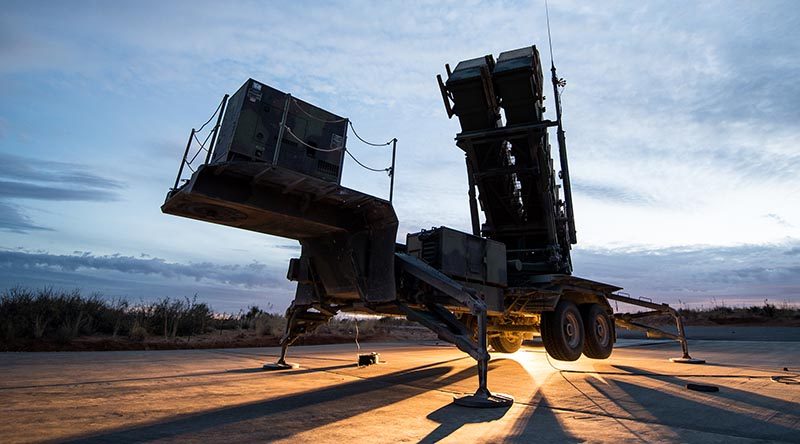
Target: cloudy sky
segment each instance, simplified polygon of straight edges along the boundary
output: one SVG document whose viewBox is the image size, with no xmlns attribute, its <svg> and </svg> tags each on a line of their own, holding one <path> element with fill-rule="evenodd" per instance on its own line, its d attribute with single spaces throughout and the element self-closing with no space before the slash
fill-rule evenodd
<svg viewBox="0 0 800 444">
<path fill-rule="evenodd" d="M 360 135 L 376 140 L 399 139 L 395 205 L 400 221 L 400 240 L 409 232 L 440 225 L 469 230 L 464 159 L 453 143 L 458 122 L 447 119 L 434 78 L 444 64 L 537 43 L 548 63 L 543 2 L 227 2 L 223 9 L 218 2 L 5 2 L 0 9 L 0 287 L 48 285 L 138 299 L 197 295 L 219 310 L 236 310 L 250 304 L 284 309 L 294 290 L 284 277 L 288 259 L 299 254 L 297 242 L 160 214 L 159 207 L 175 175 L 189 130 L 207 119 L 224 93 L 233 93 L 249 76 L 352 119 Z M 577 2 L 553 0 L 550 4 L 556 64 L 568 83 L 563 96 L 579 241 L 573 253 L 576 275 L 624 286 L 631 294 L 690 305 L 800 302 L 800 16 L 798 2 Z M 388 195 L 388 177 L 346 164 L 343 184 L 380 196 Z M 351 138 L 349 148 L 363 161 L 377 167 L 389 164 L 390 152 L 358 145 Z"/>
</svg>

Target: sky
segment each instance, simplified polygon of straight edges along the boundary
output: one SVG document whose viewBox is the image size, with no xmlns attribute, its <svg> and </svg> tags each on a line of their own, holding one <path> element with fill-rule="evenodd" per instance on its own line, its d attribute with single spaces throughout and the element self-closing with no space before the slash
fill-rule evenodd
<svg viewBox="0 0 800 444">
<path fill-rule="evenodd" d="M 233 93 L 249 76 L 350 119 L 361 136 L 374 141 L 399 138 L 394 205 L 400 221 L 399 241 L 408 233 L 440 225 L 470 231 L 464 156 L 452 143 L 459 126 L 445 114 L 435 77 L 449 63 L 536 44 L 549 65 L 544 3 L 464 1 L 398 2 L 226 2 L 222 9 L 219 2 L 71 2 L 5 1 L 0 7 L 0 288 L 49 286 L 138 300 L 196 295 L 220 311 L 235 311 L 251 305 L 282 311 L 292 299 L 295 286 L 284 278 L 289 258 L 299 256 L 298 242 L 162 214 L 159 208 L 175 176 L 190 129 L 199 127 L 212 113 L 224 93 Z M 632 295 L 688 306 L 800 303 L 800 6 L 796 1 L 728 2 L 580 2 L 552 0 L 549 4 L 555 62 L 567 85 L 562 97 L 578 236 L 573 252 L 574 274 L 624 287 Z M 388 196 L 388 176 L 360 169 L 347 159 L 342 184 L 381 197 Z M 391 151 L 360 145 L 350 137 L 348 147 L 364 164 L 388 167 Z"/>
</svg>

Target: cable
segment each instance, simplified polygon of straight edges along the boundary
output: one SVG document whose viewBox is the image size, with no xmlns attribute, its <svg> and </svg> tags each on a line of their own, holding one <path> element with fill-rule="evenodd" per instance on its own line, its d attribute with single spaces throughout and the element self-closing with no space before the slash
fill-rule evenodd
<svg viewBox="0 0 800 444">
<path fill-rule="evenodd" d="M 288 126 L 284 125 L 284 129 L 291 135 L 300 143 L 306 147 L 317 151 L 324 152 L 333 152 L 338 151 L 343 149 L 342 147 L 329 149 L 324 149 L 320 148 L 310 145 L 305 142 L 292 132 Z"/>
<path fill-rule="evenodd" d="M 292 100 L 298 109 L 307 116 L 318 121 L 325 123 L 338 123 L 343 122 L 348 120 L 345 118 L 334 120 L 325 120 L 318 117 L 314 116 L 302 108 L 299 103 L 296 99 L 292 98 Z"/>
<path fill-rule="evenodd" d="M 211 120 L 215 117 L 222 107 L 223 101 L 221 101 L 214 113 L 210 116 L 208 120 L 197 130 L 197 132 L 201 132 L 206 125 L 211 122 Z"/>
<path fill-rule="evenodd" d="M 310 145 L 306 143 L 291 131 L 289 127 L 284 125 L 285 130 L 291 135 L 300 143 L 306 147 L 315 150 L 323 152 L 332 152 L 342 150 L 343 148 L 323 149 Z M 381 169 L 369 167 L 361 162 L 348 150 L 344 148 L 344 151 L 361 167 L 370 171 L 377 172 L 391 172 L 393 168 L 389 167 Z"/>
<path fill-rule="evenodd" d="M 363 168 L 374 172 L 390 172 L 391 174 L 391 167 L 386 168 L 382 169 L 378 169 L 369 167 L 360 162 L 356 157 L 351 154 L 349 150 L 345 149 L 345 152 L 359 165 Z"/>
<path fill-rule="evenodd" d="M 200 149 L 198 149 L 198 150 L 189 162 L 189 164 L 193 163 L 202 150 L 204 150 L 209 151 L 207 150 L 209 149 L 205 148 L 205 143 L 207 143 L 209 138 L 213 133 L 214 132 L 209 132 L 209 133 L 204 141 L 205 142 L 200 143 L 196 136 L 196 131 L 194 137 L 200 145 Z"/>
<path fill-rule="evenodd" d="M 317 151 L 326 152 L 333 152 L 338 151 L 344 149 L 345 153 L 349 156 L 361 167 L 370 171 L 377 172 L 387 172 L 392 173 L 392 167 L 382 168 L 384 169 L 377 168 L 373 168 L 366 165 L 359 161 L 350 151 L 345 148 L 322 149 L 308 144 L 301 139 L 291 131 L 289 127 L 284 125 L 285 130 L 294 138 L 300 143 L 306 147 Z"/>
<path fill-rule="evenodd" d="M 395 139 L 394 138 L 384 143 L 374 143 L 367 141 L 358 135 L 351 121 L 346 118 L 339 119 L 333 120 L 325 120 L 315 116 L 311 114 L 302 107 L 296 99 L 292 98 L 292 101 L 295 105 L 302 113 L 311 118 L 324 123 L 338 123 L 342 122 L 347 121 L 355 136 L 362 142 L 368 145 L 377 147 L 390 145 Z"/>
<path fill-rule="evenodd" d="M 358 321 L 356 318 L 354 322 L 355 324 L 355 343 L 357 346 L 357 350 L 359 354 L 360 352 L 360 345 L 358 341 L 359 332 L 358 327 Z"/>
<path fill-rule="evenodd" d="M 800 375 L 779 375 L 771 377 L 772 381 L 785 384 L 792 385 L 800 385 Z"/>
<path fill-rule="evenodd" d="M 361 137 L 359 135 L 356 131 L 352 123 L 352 121 L 348 121 L 348 123 L 353 132 L 353 133 L 357 139 L 366 144 L 372 146 L 376 147 L 387 146 L 393 143 L 396 139 L 392 139 L 386 142 L 381 144 L 369 142 L 364 139 Z"/>
<path fill-rule="evenodd" d="M 205 145 L 204 147 L 205 142 L 200 142 L 199 138 L 197 138 L 197 133 L 196 131 L 193 135 L 193 137 L 197 142 L 200 146 L 201 148 L 205 149 Z M 206 141 L 208 140 L 208 136 L 207 135 Z"/>
</svg>

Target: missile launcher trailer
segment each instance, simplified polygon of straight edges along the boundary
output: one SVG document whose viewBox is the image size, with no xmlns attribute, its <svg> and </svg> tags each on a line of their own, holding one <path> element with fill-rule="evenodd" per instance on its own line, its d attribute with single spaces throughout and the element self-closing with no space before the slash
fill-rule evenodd
<svg viewBox="0 0 800 444">
<path fill-rule="evenodd" d="M 538 51 L 534 46 L 501 53 L 496 62 L 492 55 L 460 62 L 452 72 L 447 65 L 447 80 L 437 77 L 448 116 L 458 118 L 462 129 L 454 141 L 465 154 L 472 230 L 471 235 L 444 227 L 407 234 L 405 245 L 395 243 L 398 221 L 391 202 L 340 186 L 343 154 L 347 151 L 348 120 L 250 79 L 228 100 L 223 99 L 205 160 L 185 183 L 180 182 L 195 131 L 191 135 L 174 186 L 168 193 L 162 212 L 298 240 L 301 245 L 301 256 L 290 261 L 287 277 L 297 283 L 295 298 L 286 313 L 287 323 L 280 359 L 264 369 L 293 368 L 285 360 L 288 347 L 301 335 L 310 332 L 340 312 L 403 315 L 422 324 L 478 361 L 479 387 L 475 394 L 455 399 L 458 404 L 477 407 L 505 406 L 514 402 L 509 396 L 491 393 L 487 388 L 488 346 L 499 352 L 516 352 L 524 339 L 540 334 L 548 354 L 559 360 L 577 360 L 581 355 L 601 359 L 610 356 L 615 340 L 614 323 L 680 341 L 686 360 L 690 359 L 680 317 L 671 307 L 619 294 L 622 288 L 572 276 L 570 250 L 576 239 L 566 148 L 558 89 L 563 84 L 551 66 L 556 121 L 544 119 L 544 79 Z M 647 316 L 667 313 L 676 319 L 679 335 L 662 332 L 639 322 Z M 609 299 L 650 308 L 645 313 L 613 314 Z M 556 128 L 561 172 L 554 170 L 548 128 Z"/>
</svg>

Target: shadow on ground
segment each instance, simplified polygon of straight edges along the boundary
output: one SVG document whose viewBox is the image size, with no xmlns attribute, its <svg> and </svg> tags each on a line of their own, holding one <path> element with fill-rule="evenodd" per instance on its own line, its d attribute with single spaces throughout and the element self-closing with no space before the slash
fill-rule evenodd
<svg viewBox="0 0 800 444">
<path fill-rule="evenodd" d="M 431 387 L 445 387 L 476 375 L 474 368 L 469 368 L 450 374 L 455 369 L 440 362 L 380 376 L 355 381 L 317 390 L 271 399 L 266 401 L 224 408 L 139 426 L 123 428 L 104 433 L 87 436 L 74 437 L 71 442 L 128 442 L 196 436 L 212 429 L 219 434 L 219 429 L 238 424 L 246 424 L 245 428 L 254 432 L 250 439 L 267 440 L 286 438 L 310 428 L 316 428 L 396 403 L 417 395 Z M 234 373 L 249 373 L 254 369 L 233 370 Z M 287 418 L 296 418 L 296 421 L 287 421 Z"/>
</svg>

